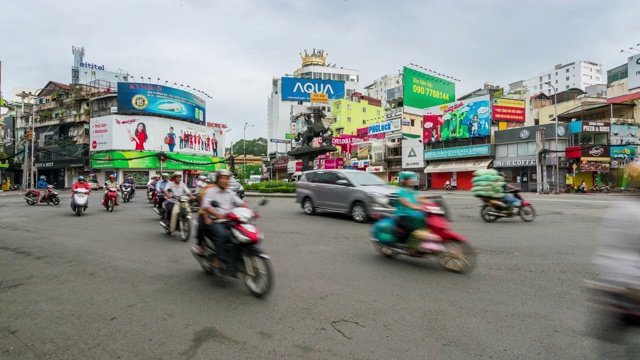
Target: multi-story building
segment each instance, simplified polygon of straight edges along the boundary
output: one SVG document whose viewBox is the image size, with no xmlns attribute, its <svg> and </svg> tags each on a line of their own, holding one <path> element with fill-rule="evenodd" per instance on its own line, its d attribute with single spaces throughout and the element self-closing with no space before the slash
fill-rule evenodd
<svg viewBox="0 0 640 360">
<path fill-rule="evenodd" d="M 385 113 L 380 100 L 369 97 L 356 92 L 351 97 L 343 99 L 335 100 L 332 105 L 331 115 L 334 120 L 331 127 L 334 132 L 334 136 L 344 135 L 357 135 L 357 129 L 373 124 L 384 121 L 385 117 Z"/>
<path fill-rule="evenodd" d="M 555 86 L 558 92 L 574 88 L 585 90 L 587 86 L 604 83 L 605 77 L 603 73 L 601 64 L 589 61 L 577 61 L 565 64 L 558 64 L 552 69 L 543 72 L 535 76 L 522 81 L 522 86 L 528 90 L 531 94 L 542 92 L 548 95 L 553 95 Z"/>
<path fill-rule="evenodd" d="M 301 54 L 302 66 L 291 75 L 274 78 L 272 82 L 272 91 L 268 101 L 268 139 L 286 139 L 287 135 L 297 132 L 292 127 L 293 105 L 303 105 L 307 106 L 314 105 L 324 107 L 323 111 L 328 115 L 332 110 L 332 101 L 351 96 L 357 89 L 359 81 L 359 71 L 347 69 L 326 63 L 327 54 L 322 50 L 314 50 L 311 54 L 305 53 Z M 324 102 L 311 102 L 310 93 L 320 93 L 327 94 L 327 98 L 320 100 Z M 278 144 L 270 141 L 268 147 L 268 153 L 285 150 L 281 145 L 278 149 Z"/>
<path fill-rule="evenodd" d="M 381 77 L 377 79 L 371 84 L 365 87 L 366 95 L 376 99 L 380 99 L 384 108 L 388 108 L 389 106 L 387 103 L 387 91 L 392 89 L 401 88 L 403 84 L 403 79 L 401 73 L 397 74 L 388 74 Z"/>
</svg>

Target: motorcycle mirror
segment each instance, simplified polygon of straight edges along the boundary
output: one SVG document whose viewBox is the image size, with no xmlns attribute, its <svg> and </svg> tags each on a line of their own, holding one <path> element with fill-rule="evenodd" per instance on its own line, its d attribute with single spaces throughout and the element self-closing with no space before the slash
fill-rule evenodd
<svg viewBox="0 0 640 360">
<path fill-rule="evenodd" d="M 269 200 L 268 199 L 264 199 L 264 198 L 257 204 L 260 206 L 264 206 L 268 204 L 269 202 Z"/>
</svg>

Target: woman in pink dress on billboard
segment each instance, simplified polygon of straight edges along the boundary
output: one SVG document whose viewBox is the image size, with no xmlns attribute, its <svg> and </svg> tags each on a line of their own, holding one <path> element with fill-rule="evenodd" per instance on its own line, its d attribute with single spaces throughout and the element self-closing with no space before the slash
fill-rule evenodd
<svg viewBox="0 0 640 360">
<path fill-rule="evenodd" d="M 135 131 L 133 135 L 130 130 L 131 129 L 127 129 L 131 142 L 135 142 L 135 149 L 133 150 L 145 150 L 144 143 L 148 140 L 148 136 L 146 132 L 146 128 L 145 124 L 141 122 L 137 126 Z"/>
</svg>

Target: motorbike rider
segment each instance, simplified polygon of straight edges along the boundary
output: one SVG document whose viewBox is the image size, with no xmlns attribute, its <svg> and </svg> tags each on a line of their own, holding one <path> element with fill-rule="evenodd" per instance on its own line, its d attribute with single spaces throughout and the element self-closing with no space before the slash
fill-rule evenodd
<svg viewBox="0 0 640 360">
<path fill-rule="evenodd" d="M 133 177 L 134 176 L 129 175 L 124 181 L 123 184 L 130 184 L 131 186 L 131 198 L 133 198 L 135 194 L 135 189 L 136 183 Z"/>
<path fill-rule="evenodd" d="M 159 215 L 160 213 L 160 208 L 161 210 L 164 203 L 165 198 L 164 191 L 169 183 L 170 181 L 170 175 L 167 173 L 163 173 L 161 176 L 161 180 L 156 183 L 155 187 L 156 187 L 158 192 L 157 197 L 157 201 L 156 206 L 154 209 Z"/>
<path fill-rule="evenodd" d="M 400 243 L 405 243 L 414 231 L 420 229 L 425 228 L 424 214 L 423 205 L 430 203 L 425 197 L 419 195 L 419 192 L 414 189 L 417 184 L 418 175 L 413 172 L 406 171 L 399 174 L 399 186 L 402 188 L 398 194 L 398 205 L 395 212 L 395 217 L 397 225 L 406 233 L 399 240 Z M 419 240 L 425 240 L 427 248 L 434 247 L 434 251 L 437 244 L 433 243 L 434 238 L 431 237 Z M 413 244 L 416 246 L 419 244 Z"/>
<path fill-rule="evenodd" d="M 91 190 L 90 184 L 87 182 L 84 176 L 79 176 L 77 182 L 74 183 L 72 187 L 72 199 L 73 197 L 73 192 L 77 189 L 86 189 L 87 191 L 87 195 L 89 195 Z"/>
<path fill-rule="evenodd" d="M 107 203 L 106 202 L 108 192 L 108 188 L 112 187 L 116 189 L 116 191 L 120 191 L 119 186 L 116 180 L 116 175 L 114 174 L 110 174 L 109 176 L 109 180 L 104 184 L 104 188 L 103 205 Z M 117 193 L 116 196 L 116 204 L 114 205 L 117 205 Z"/>
<path fill-rule="evenodd" d="M 600 243 L 593 260 L 599 274 L 599 280 L 609 285 L 622 289 L 627 297 L 636 304 L 640 303 L 640 238 L 637 228 L 637 224 L 640 217 L 640 202 L 619 202 L 605 213 L 602 227 L 600 231 Z M 623 313 L 605 308 L 601 314 L 604 318 L 596 317 L 595 333 L 602 336 L 602 340 L 615 343 L 621 340 L 629 318 L 625 317 Z"/>
<path fill-rule="evenodd" d="M 186 184 L 182 182 L 182 172 L 174 172 L 169 183 L 165 187 L 163 191 L 165 195 L 165 219 L 160 223 L 165 227 L 169 228 L 170 226 L 173 207 L 178 201 L 173 197 L 188 196 L 192 197 L 191 193 Z"/>
<path fill-rule="evenodd" d="M 207 176 L 203 174 L 198 177 L 196 185 L 197 187 L 198 193 L 203 192 L 207 188 L 208 184 L 207 180 Z"/>
<path fill-rule="evenodd" d="M 40 204 L 41 201 L 47 193 L 47 189 L 48 183 L 45 181 L 47 180 L 46 176 L 42 175 L 39 179 L 38 184 L 37 182 L 37 187 L 39 191 L 39 195 L 38 199 L 37 204 Z"/>
<path fill-rule="evenodd" d="M 228 187 L 229 182 L 231 175 L 230 171 L 223 169 L 214 174 L 210 174 L 211 181 L 215 175 L 215 186 L 208 188 L 205 192 L 202 202 L 201 208 L 204 212 L 203 221 L 205 226 L 204 231 L 215 242 L 216 250 L 216 257 L 213 262 L 214 271 L 220 272 L 223 268 L 223 264 L 225 260 L 225 245 L 230 238 L 231 234 L 228 224 L 221 222 L 215 222 L 215 220 L 224 220 L 229 212 L 237 207 L 250 208 L 247 204 L 237 196 L 235 192 Z M 198 239 L 197 249 L 200 254 L 204 254 L 204 246 L 200 239 Z M 217 202 L 217 208 L 212 206 L 213 201 Z"/>
<path fill-rule="evenodd" d="M 510 193 L 509 194 L 509 190 L 520 190 L 520 189 L 505 182 L 503 186 L 503 200 L 508 206 L 507 212 L 508 211 L 512 211 L 513 207 L 517 207 L 516 208 L 521 206 L 521 200 L 520 200 Z"/>
</svg>

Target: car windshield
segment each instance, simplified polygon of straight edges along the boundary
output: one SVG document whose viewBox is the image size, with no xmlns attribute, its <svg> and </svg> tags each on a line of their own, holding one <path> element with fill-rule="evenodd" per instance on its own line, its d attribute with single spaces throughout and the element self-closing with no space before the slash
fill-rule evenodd
<svg viewBox="0 0 640 360">
<path fill-rule="evenodd" d="M 238 183 L 236 179 L 234 178 L 236 177 L 232 177 L 229 179 L 229 183 Z"/>
<path fill-rule="evenodd" d="M 363 186 L 374 186 L 387 185 L 384 181 L 378 177 L 372 174 L 365 172 L 349 172 L 347 175 L 350 180 L 356 184 Z"/>
</svg>

